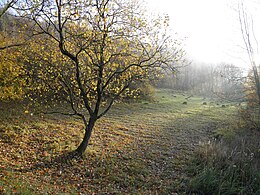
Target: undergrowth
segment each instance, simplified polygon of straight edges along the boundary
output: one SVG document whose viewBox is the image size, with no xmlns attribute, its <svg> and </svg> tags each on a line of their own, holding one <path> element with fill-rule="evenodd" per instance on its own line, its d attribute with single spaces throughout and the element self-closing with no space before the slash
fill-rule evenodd
<svg viewBox="0 0 260 195">
<path fill-rule="evenodd" d="M 224 194 L 229 195 L 236 194 L 247 195 L 260 194 L 260 134 L 258 129 L 255 129 L 255 123 L 251 123 L 245 118 L 238 118 L 232 125 L 227 127 L 218 129 L 215 133 L 217 139 L 205 143 L 201 143 L 201 145 L 196 151 L 189 164 L 187 169 L 191 178 L 189 185 L 189 193 L 220 195 Z"/>
</svg>

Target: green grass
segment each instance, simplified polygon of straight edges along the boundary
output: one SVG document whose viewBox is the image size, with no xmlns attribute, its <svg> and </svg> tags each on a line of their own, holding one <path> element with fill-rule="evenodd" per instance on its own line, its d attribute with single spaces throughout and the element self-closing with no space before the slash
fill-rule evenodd
<svg viewBox="0 0 260 195">
<path fill-rule="evenodd" d="M 14 107 L 5 105 L 2 109 L 0 128 L 0 157 L 0 170 L 2 175 L 0 185 L 0 191 L 7 193 L 11 192 L 30 193 L 53 193 L 57 194 L 70 193 L 82 193 L 86 194 L 95 193 L 100 194 L 104 193 L 121 194 L 170 194 L 176 192 L 185 194 L 189 177 L 185 171 L 188 161 L 201 142 L 209 141 L 217 130 L 232 123 L 235 119 L 236 107 L 231 105 L 223 107 L 201 97 L 191 97 L 187 99 L 188 95 L 166 90 L 157 90 L 154 102 L 143 101 L 132 103 L 124 103 L 116 104 L 107 115 L 98 122 L 96 126 L 88 148 L 83 159 L 76 159 L 65 162 L 59 160 L 63 154 L 72 150 L 77 147 L 83 135 L 83 127 L 80 120 L 57 115 L 32 115 L 23 112 L 27 109 L 18 106 Z M 203 102 L 208 102 L 204 106 Z"/>
</svg>

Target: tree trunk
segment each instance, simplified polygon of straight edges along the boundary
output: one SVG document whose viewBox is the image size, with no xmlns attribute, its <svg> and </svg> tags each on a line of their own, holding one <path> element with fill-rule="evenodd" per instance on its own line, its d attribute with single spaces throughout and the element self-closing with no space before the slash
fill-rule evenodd
<svg viewBox="0 0 260 195">
<path fill-rule="evenodd" d="M 76 150 L 76 151 L 78 155 L 83 155 L 83 154 L 85 151 L 89 143 L 90 138 L 92 133 L 93 128 L 95 124 L 96 120 L 90 119 L 88 125 L 85 129 L 85 134 L 83 139 L 81 143 Z"/>
<path fill-rule="evenodd" d="M 260 80 L 258 70 L 256 65 L 255 64 L 254 62 L 253 67 L 253 71 L 254 77 L 256 88 L 256 93 L 258 100 L 258 111 L 260 115 Z"/>
</svg>

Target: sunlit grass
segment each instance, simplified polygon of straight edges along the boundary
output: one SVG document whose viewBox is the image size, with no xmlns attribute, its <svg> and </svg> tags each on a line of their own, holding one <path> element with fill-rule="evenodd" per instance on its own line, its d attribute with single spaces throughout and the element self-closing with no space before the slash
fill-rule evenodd
<svg viewBox="0 0 260 195">
<path fill-rule="evenodd" d="M 184 169 L 188 159 L 200 142 L 211 139 L 217 129 L 229 124 L 234 119 L 233 115 L 236 111 L 236 107 L 230 106 L 223 108 L 210 100 L 198 97 L 167 90 L 157 90 L 154 102 L 143 101 L 132 103 L 117 103 L 108 114 L 97 123 L 88 148 L 83 159 L 70 161 L 64 164 L 54 163 L 54 159 L 63 153 L 75 150 L 83 137 L 83 126 L 80 120 L 57 115 L 31 115 L 22 108 L 16 112 L 14 108 L 7 108 L 12 110 L 12 114 L 6 115 L 4 110 L 0 116 L 3 120 L 0 127 L 0 151 L 2 158 L 0 165 L 1 172 L 12 171 L 17 177 L 18 181 L 23 182 L 25 176 L 30 185 L 29 189 L 35 193 L 39 191 L 54 193 L 96 193 L 155 194 L 167 194 L 175 192 L 183 192 L 187 176 Z M 17 183 L 10 187 L 14 176 L 10 176 L 0 183 L 0 189 L 22 191 Z M 51 166 L 43 166 L 51 162 Z M 19 170 L 27 170 L 21 174 Z M 204 106 L 203 102 L 208 102 Z"/>
</svg>

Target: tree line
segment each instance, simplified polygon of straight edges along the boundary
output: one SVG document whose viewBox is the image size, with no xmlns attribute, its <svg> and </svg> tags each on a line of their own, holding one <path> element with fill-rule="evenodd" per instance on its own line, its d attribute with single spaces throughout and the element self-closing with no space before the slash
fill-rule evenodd
<svg viewBox="0 0 260 195">
<path fill-rule="evenodd" d="M 246 100 L 245 93 L 246 89 L 245 84 L 247 81 L 247 77 L 243 69 L 236 66 L 232 64 L 222 63 L 218 64 L 192 63 L 186 66 L 179 68 L 177 72 L 173 75 L 169 74 L 163 79 L 159 82 L 159 86 L 170 88 L 177 90 L 184 91 L 188 91 L 193 94 L 208 97 L 225 100 L 226 101 L 236 101 L 242 102 Z"/>
</svg>

